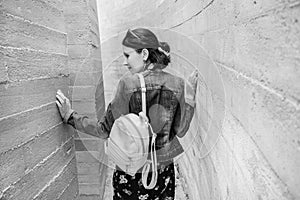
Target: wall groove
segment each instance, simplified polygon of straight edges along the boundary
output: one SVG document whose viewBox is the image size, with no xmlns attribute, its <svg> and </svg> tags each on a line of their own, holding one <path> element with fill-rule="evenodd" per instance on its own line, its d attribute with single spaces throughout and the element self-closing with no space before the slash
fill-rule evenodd
<svg viewBox="0 0 300 200">
<path fill-rule="evenodd" d="M 23 21 L 32 25 L 37 26 L 48 29 L 48 30 L 59 33 L 66 35 L 68 34 L 65 32 L 63 32 L 59 30 L 51 28 L 52 27 L 45 26 L 41 24 L 36 23 L 32 21 L 16 15 L 6 12 L 3 12 L 5 15 L 15 18 L 15 19 Z"/>
<path fill-rule="evenodd" d="M 225 69 L 233 73 L 238 77 L 242 77 L 246 80 L 255 85 L 258 86 L 276 96 L 283 101 L 288 103 L 293 106 L 296 110 L 300 110 L 300 101 L 298 100 L 291 99 L 279 93 L 278 91 L 263 84 L 257 80 L 250 77 L 246 75 L 241 72 L 237 71 L 232 68 L 225 65 L 225 64 L 218 61 L 214 61 L 217 63 Z"/>
</svg>

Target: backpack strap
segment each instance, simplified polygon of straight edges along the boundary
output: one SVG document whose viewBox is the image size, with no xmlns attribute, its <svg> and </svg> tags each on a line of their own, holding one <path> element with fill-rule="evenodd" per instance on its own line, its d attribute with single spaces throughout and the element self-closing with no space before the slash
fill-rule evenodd
<svg viewBox="0 0 300 200">
<path fill-rule="evenodd" d="M 146 190 L 147 189 L 153 189 L 155 186 L 157 182 L 158 173 L 157 172 L 157 158 L 155 146 L 156 133 L 154 133 L 152 128 L 148 120 L 146 121 L 151 132 L 152 139 L 151 140 L 150 149 L 151 159 L 151 163 L 149 163 L 149 162 L 144 165 L 142 172 L 142 182 Z M 146 113 L 146 90 L 144 78 L 142 74 L 138 73 L 139 78 L 141 86 L 142 96 L 142 110 L 147 120 Z M 152 167 L 152 176 L 149 184 L 148 186 L 147 181 L 149 174 L 151 165 Z"/>
<path fill-rule="evenodd" d="M 142 172 L 142 182 L 145 189 L 153 189 L 155 186 L 157 182 L 158 175 L 157 168 L 157 158 L 155 146 L 156 133 L 154 133 L 150 124 L 149 125 L 150 129 L 152 133 L 152 137 L 150 149 L 151 158 L 151 162 L 149 164 L 149 162 L 144 165 Z M 152 175 L 151 180 L 149 184 L 150 185 L 147 185 L 147 181 L 149 174 L 151 165 L 152 165 Z"/>
<path fill-rule="evenodd" d="M 139 78 L 141 86 L 142 96 L 142 110 L 145 115 L 147 114 L 146 111 L 146 91 L 145 82 L 144 78 L 142 74 L 138 73 Z"/>
</svg>

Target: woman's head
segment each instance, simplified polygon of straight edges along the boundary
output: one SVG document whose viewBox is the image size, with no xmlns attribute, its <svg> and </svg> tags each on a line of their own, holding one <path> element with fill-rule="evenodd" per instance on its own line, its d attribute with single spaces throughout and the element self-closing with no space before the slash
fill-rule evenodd
<svg viewBox="0 0 300 200">
<path fill-rule="evenodd" d="M 169 51 L 170 53 L 170 48 L 168 44 L 164 42 L 159 42 L 155 34 L 149 30 L 142 28 L 131 30 L 129 29 L 122 43 L 123 45 L 123 51 L 125 58 L 124 65 L 128 67 L 129 70 L 133 73 L 137 73 L 142 71 L 146 68 L 152 63 L 160 68 L 164 68 L 170 62 L 170 58 Z"/>
</svg>

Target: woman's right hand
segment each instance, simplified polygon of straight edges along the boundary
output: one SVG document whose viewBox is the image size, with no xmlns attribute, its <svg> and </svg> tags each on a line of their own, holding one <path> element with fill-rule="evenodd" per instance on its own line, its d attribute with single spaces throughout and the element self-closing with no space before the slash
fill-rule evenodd
<svg viewBox="0 0 300 200">
<path fill-rule="evenodd" d="M 67 123 L 69 118 L 74 111 L 71 109 L 71 105 L 69 99 L 60 91 L 62 90 L 58 90 L 56 96 L 56 105 L 58 106 L 60 114 L 65 124 L 66 123 Z"/>
<path fill-rule="evenodd" d="M 198 70 L 196 70 L 192 72 L 188 78 L 185 85 L 185 98 L 187 103 L 193 106 L 195 106 L 195 100 L 197 87 L 198 77 L 199 79 L 199 74 Z"/>
</svg>

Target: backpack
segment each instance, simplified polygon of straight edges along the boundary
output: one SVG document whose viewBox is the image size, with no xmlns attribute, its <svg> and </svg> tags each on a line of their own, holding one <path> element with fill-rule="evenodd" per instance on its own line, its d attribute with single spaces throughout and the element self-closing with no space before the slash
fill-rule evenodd
<svg viewBox="0 0 300 200">
<path fill-rule="evenodd" d="M 156 134 L 154 133 L 146 115 L 146 90 L 144 78 L 142 74 L 138 74 L 141 86 L 142 94 L 142 111 L 137 115 L 133 113 L 130 113 L 126 115 L 123 115 L 116 119 L 113 125 L 110 133 L 110 137 L 105 141 L 105 151 L 109 158 L 126 173 L 132 176 L 142 167 L 142 183 L 146 189 L 151 189 L 155 187 L 157 180 L 157 160 L 155 148 L 155 144 Z M 147 180 L 149 175 L 151 164 L 152 166 L 152 175 L 151 180 L 149 184 L 147 184 Z M 149 152 L 150 150 L 151 160 L 147 160 Z"/>
</svg>

